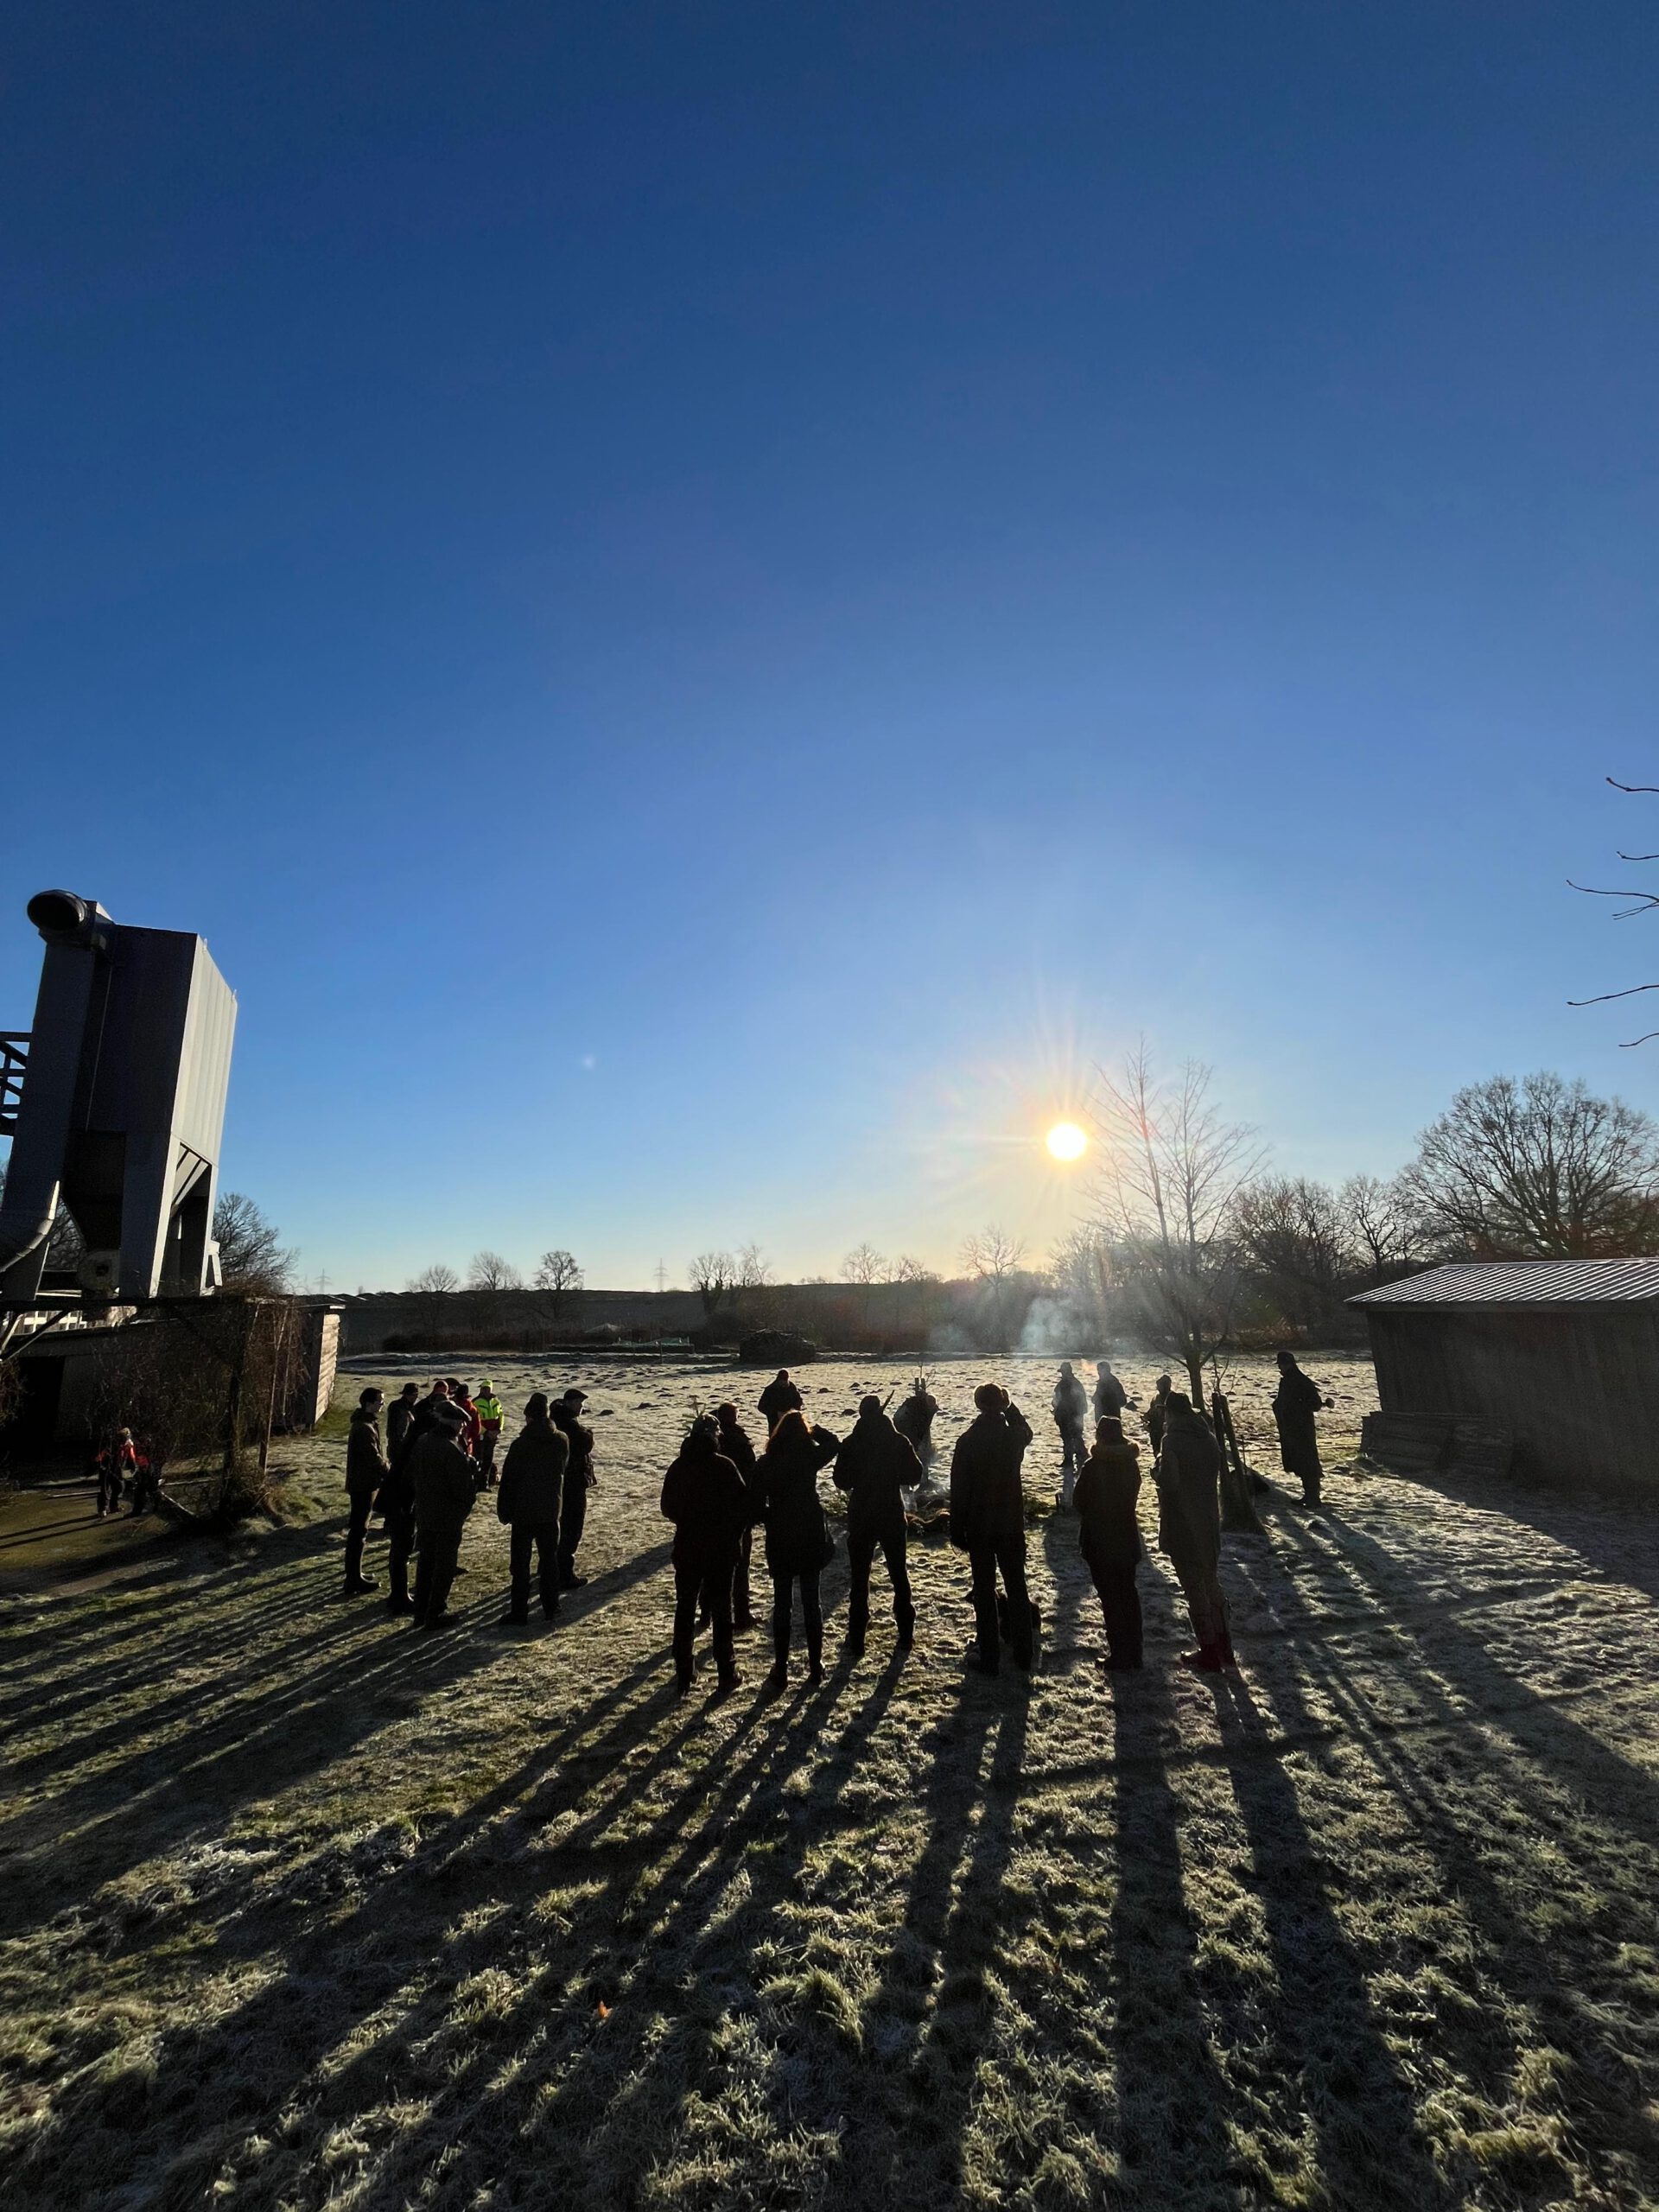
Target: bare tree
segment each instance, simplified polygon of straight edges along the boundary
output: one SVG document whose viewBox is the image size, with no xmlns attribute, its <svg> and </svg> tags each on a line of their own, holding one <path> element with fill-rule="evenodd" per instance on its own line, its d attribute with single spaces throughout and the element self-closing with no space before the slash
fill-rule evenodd
<svg viewBox="0 0 1659 2212">
<path fill-rule="evenodd" d="M 467 1287 L 475 1292 L 496 1294 L 523 1288 L 523 1277 L 519 1270 L 499 1253 L 486 1249 L 475 1254 L 470 1264 Z"/>
<path fill-rule="evenodd" d="M 929 1268 L 924 1262 L 913 1255 L 901 1255 L 893 1263 L 891 1278 L 895 1283 L 904 1285 L 920 1285 L 937 1284 L 940 1280 L 937 1271 Z"/>
<path fill-rule="evenodd" d="M 1006 1347 L 1009 1336 L 1008 1290 L 1024 1260 L 1027 1247 L 995 1223 L 965 1239 L 960 1259 L 965 1273 L 982 1285 L 990 1307 L 996 1342 Z"/>
<path fill-rule="evenodd" d="M 445 1300 L 459 1288 L 460 1278 L 455 1269 L 444 1263 L 434 1263 L 407 1281 L 406 1291 L 420 1297 L 423 1330 L 429 1338 L 435 1338 L 442 1332 Z"/>
<path fill-rule="evenodd" d="M 705 1319 L 712 1319 L 733 1287 L 736 1265 L 732 1254 L 725 1250 L 709 1250 L 698 1254 L 688 1266 L 689 1282 L 700 1296 Z"/>
<path fill-rule="evenodd" d="M 1659 909 L 1659 893 L 1630 887 L 1611 888 L 1579 885 L 1569 880 L 1570 887 L 1590 896 L 1632 901 L 1617 912 L 1614 918 L 1621 920 L 1649 914 Z M 1659 988 L 1659 983 L 1644 982 L 1618 990 L 1599 994 L 1584 1000 L 1568 1001 L 1568 1005 L 1577 1007 L 1625 999 Z M 1609 776 L 1605 780 L 1614 789 L 1630 795 L 1659 795 L 1659 786 L 1631 786 Z M 1630 854 L 1619 850 L 1617 857 L 1630 864 L 1640 864 L 1659 861 L 1659 853 Z M 1653 1031 L 1624 1041 L 1624 1049 L 1640 1046 L 1659 1035 L 1659 1031 Z"/>
<path fill-rule="evenodd" d="M 540 1256 L 532 1282 L 537 1306 L 556 1322 L 562 1315 L 569 1299 L 583 1286 L 583 1271 L 571 1253 L 561 1248 L 547 1250 Z"/>
<path fill-rule="evenodd" d="M 752 1241 L 740 1247 L 731 1262 L 730 1298 L 734 1311 L 741 1311 L 753 1322 L 770 1307 L 766 1294 L 775 1283 L 774 1273 L 757 1242 Z"/>
<path fill-rule="evenodd" d="M 1337 1202 L 1343 1213 L 1348 1243 L 1376 1286 L 1408 1265 L 1415 1255 L 1414 1224 L 1408 1198 L 1396 1181 L 1386 1184 L 1375 1177 L 1360 1174 L 1350 1177 L 1337 1192 Z"/>
<path fill-rule="evenodd" d="M 282 1296 L 290 1290 L 296 1251 L 282 1247 L 279 1231 L 267 1218 L 255 1201 L 244 1193 L 228 1191 L 219 1193 L 213 1211 L 213 1235 L 219 1247 L 221 1280 L 225 1289 L 255 1296 Z"/>
<path fill-rule="evenodd" d="M 1246 1185 L 1236 1197 L 1231 1225 L 1245 1266 L 1255 1273 L 1279 1313 L 1300 1328 L 1309 1331 L 1329 1325 L 1338 1313 L 1344 1280 L 1352 1273 L 1353 1256 L 1347 1236 L 1347 1217 L 1330 1187 L 1312 1179 L 1268 1176 Z"/>
<path fill-rule="evenodd" d="M 1144 1043 L 1129 1056 L 1117 1076 L 1097 1067 L 1090 1113 L 1101 1141 L 1101 1165 L 1095 1190 L 1096 1227 L 1122 1257 L 1126 1292 L 1141 1335 L 1185 1369 L 1194 1406 L 1205 1406 L 1204 1370 L 1227 1344 L 1237 1280 L 1230 1222 L 1237 1194 L 1259 1172 L 1264 1154 L 1252 1128 L 1225 1120 L 1211 1099 L 1211 1070 L 1191 1061 L 1168 1083 L 1159 1078 Z M 1230 1526 L 1259 1526 L 1248 1490 L 1229 1471 L 1223 1478 L 1224 1515 Z"/>
<path fill-rule="evenodd" d="M 1048 1272 L 1055 1289 L 1072 1307 L 1088 1315 L 1100 1329 L 1105 1325 L 1108 1298 L 1113 1284 L 1114 1272 L 1109 1245 L 1098 1228 L 1084 1225 L 1073 1230 L 1059 1241 L 1050 1255 Z"/>
<path fill-rule="evenodd" d="M 845 1255 L 842 1267 L 842 1274 L 844 1281 L 868 1289 L 883 1279 L 888 1268 L 886 1257 L 865 1241 Z"/>
<path fill-rule="evenodd" d="M 1420 1138 L 1418 1154 L 1401 1179 L 1426 1238 L 1442 1251 L 1486 1259 L 1518 1256 L 1599 1257 L 1659 1251 L 1659 1123 L 1624 1101 L 1595 1098 L 1582 1082 L 1545 1071 L 1520 1079 L 1502 1076 L 1466 1088 Z"/>
<path fill-rule="evenodd" d="M 961 1250 L 961 1262 L 966 1274 L 1001 1288 L 1021 1267 L 1027 1249 L 1023 1242 L 1013 1237 L 995 1224 L 965 1239 Z"/>
</svg>

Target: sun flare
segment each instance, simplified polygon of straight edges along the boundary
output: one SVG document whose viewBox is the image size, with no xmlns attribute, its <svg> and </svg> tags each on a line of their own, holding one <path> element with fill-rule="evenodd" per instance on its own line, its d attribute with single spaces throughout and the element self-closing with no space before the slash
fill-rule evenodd
<svg viewBox="0 0 1659 2212">
<path fill-rule="evenodd" d="M 1059 1122 L 1049 1129 L 1046 1141 L 1047 1151 L 1058 1161 L 1070 1163 L 1079 1160 L 1086 1149 L 1088 1140 L 1083 1129 L 1071 1122 Z"/>
</svg>

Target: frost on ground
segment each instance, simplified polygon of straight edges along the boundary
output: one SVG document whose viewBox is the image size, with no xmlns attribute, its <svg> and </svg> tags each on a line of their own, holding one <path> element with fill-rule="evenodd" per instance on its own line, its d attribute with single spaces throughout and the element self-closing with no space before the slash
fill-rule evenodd
<svg viewBox="0 0 1659 2212">
<path fill-rule="evenodd" d="M 744 1691 L 724 1707 L 671 1699 L 661 1470 L 693 1397 L 761 1380 L 615 1366 L 584 1375 L 601 1447 L 588 1550 L 594 1579 L 551 1634 L 499 1635 L 505 1539 L 486 1511 L 470 1524 L 459 1632 L 423 1640 L 368 1604 L 341 1605 L 337 1515 L 227 1554 L 169 1554 L 124 1584 L 1 1604 L 0 2164 L 7 2207 L 906 2206 L 1637 2207 L 1659 2202 L 1659 1819 L 1654 1663 L 1659 1535 L 1651 1510 L 1490 1486 L 1461 1493 L 1336 1476 L 1318 1518 L 1276 1490 L 1260 1538 L 1230 1540 L 1226 1567 L 1243 1671 L 1211 1683 L 1174 1669 L 1182 1627 L 1162 1559 L 1142 1569 L 1150 1664 L 1134 1679 L 1100 1672 L 1098 1616 L 1066 1517 L 1033 1529 L 1033 1582 L 1046 1614 L 1039 1676 L 968 1676 L 963 1567 L 936 1545 L 913 1552 L 922 1637 L 900 1666 L 878 1613 L 867 1657 L 836 1663 L 844 1566 L 830 1570 L 830 1679 L 766 1701 L 752 1642 Z M 1368 1369 L 1309 1361 L 1339 1400 L 1328 1440 L 1339 1458 L 1370 1399 Z M 836 1427 L 881 1370 L 813 1370 L 809 1409 Z M 1268 1467 L 1265 1372 L 1236 1376 L 1240 1428 Z M 338 1491 L 340 1443 L 292 1449 L 296 1485 Z M 1041 1418 L 1029 1487 L 1052 1499 L 1058 1451 Z M 959 1417 L 978 1370 L 950 1367 L 937 1387 Z M 514 1368 L 493 1378 L 510 1403 L 555 1376 Z M 1052 1370 L 1031 1364 L 1010 1377 L 1040 1411 Z"/>
</svg>

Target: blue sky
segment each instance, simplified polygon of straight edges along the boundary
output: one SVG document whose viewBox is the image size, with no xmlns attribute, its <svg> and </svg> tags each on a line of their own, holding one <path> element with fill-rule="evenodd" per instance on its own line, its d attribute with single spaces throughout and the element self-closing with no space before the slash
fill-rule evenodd
<svg viewBox="0 0 1659 2212">
<path fill-rule="evenodd" d="M 1643 1022 L 1566 1000 L 1659 973 L 1659 944 L 1564 887 L 1659 844 L 1659 817 L 1601 780 L 1654 781 L 1658 18 L 1647 7 L 1004 6 L 43 6 L 24 3 L 4 54 L 0 692 L 8 767 L 0 1022 L 27 1023 L 39 950 L 21 906 L 48 881 L 95 893 L 120 918 L 202 930 L 241 1001 L 226 1167 L 336 1286 L 395 1284 L 429 1260 L 565 1244 L 611 1283 L 753 1236 L 785 1272 L 830 1271 L 859 1239 L 948 1262 L 965 1230 L 994 1216 L 1043 1247 L 1076 1202 L 1034 1142 L 1085 1066 L 1145 1032 L 1166 1061 L 1196 1054 L 1290 1172 L 1390 1171 L 1459 1083 L 1550 1065 L 1659 1109 L 1659 1058 L 1617 1049 Z"/>
</svg>

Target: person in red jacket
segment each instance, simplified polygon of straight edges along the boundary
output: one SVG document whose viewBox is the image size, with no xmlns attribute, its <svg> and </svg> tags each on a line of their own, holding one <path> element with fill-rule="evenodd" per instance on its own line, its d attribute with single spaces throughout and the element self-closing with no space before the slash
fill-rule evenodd
<svg viewBox="0 0 1659 2212">
<path fill-rule="evenodd" d="M 482 1433 L 482 1424 L 474 1402 L 464 1382 L 455 1378 L 447 1378 L 450 1402 L 460 1408 L 464 1417 L 464 1426 L 461 1438 L 463 1446 L 476 1462 L 479 1457 Z"/>
<path fill-rule="evenodd" d="M 118 1513 L 124 1485 L 136 1476 L 138 1457 L 130 1430 L 122 1427 L 93 1456 L 90 1471 L 98 1484 L 97 1517 L 105 1518 Z"/>
</svg>

